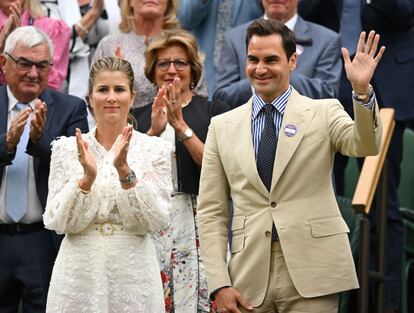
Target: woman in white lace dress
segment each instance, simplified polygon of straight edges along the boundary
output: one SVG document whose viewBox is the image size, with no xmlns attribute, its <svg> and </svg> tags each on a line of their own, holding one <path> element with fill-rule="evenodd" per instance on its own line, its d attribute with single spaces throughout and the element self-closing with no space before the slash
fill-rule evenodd
<svg viewBox="0 0 414 313">
<path fill-rule="evenodd" d="M 104 58 L 95 63 L 91 69 L 89 92 L 90 101 L 94 110 L 97 127 L 83 136 L 78 129 L 76 137 L 62 138 L 53 143 L 48 200 L 43 222 L 47 228 L 65 234 L 53 271 L 47 302 L 47 312 L 103 312 L 135 312 L 155 313 L 164 312 L 164 300 L 161 279 L 155 249 L 149 233 L 157 233 L 168 225 L 168 213 L 171 203 L 171 145 L 161 139 L 138 133 L 127 122 L 129 110 L 134 100 L 133 83 L 133 72 L 129 62 L 114 58 Z"/>
</svg>

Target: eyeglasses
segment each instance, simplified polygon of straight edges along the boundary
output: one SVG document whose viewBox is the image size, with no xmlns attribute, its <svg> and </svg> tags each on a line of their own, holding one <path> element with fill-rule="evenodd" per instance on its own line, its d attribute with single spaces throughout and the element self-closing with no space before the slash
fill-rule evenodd
<svg viewBox="0 0 414 313">
<path fill-rule="evenodd" d="M 171 63 L 174 64 L 175 69 L 178 71 L 182 71 L 186 69 L 186 68 L 189 64 L 189 62 L 183 59 L 170 60 L 166 59 L 160 59 L 162 60 L 158 60 L 156 64 L 157 68 L 162 71 L 167 71 L 169 68 Z"/>
<path fill-rule="evenodd" d="M 34 65 L 36 67 L 37 71 L 42 72 L 48 72 L 53 64 L 48 61 L 46 61 L 34 62 L 24 58 L 18 58 L 17 60 L 10 55 L 9 53 L 5 52 L 6 55 L 12 60 L 16 63 L 17 70 L 18 69 L 22 71 L 30 71 Z"/>
</svg>

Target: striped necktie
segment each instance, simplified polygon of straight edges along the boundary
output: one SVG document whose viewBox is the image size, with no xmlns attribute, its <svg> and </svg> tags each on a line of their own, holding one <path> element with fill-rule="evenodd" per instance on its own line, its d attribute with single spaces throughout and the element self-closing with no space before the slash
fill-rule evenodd
<svg viewBox="0 0 414 313">
<path fill-rule="evenodd" d="M 6 185 L 6 212 L 14 222 L 19 222 L 21 218 L 25 215 L 28 209 L 28 176 L 29 156 L 25 152 L 29 137 L 30 123 L 31 122 L 27 121 L 19 142 L 16 148 L 16 154 L 12 164 L 8 167 Z M 28 104 L 21 103 L 17 103 L 14 109 L 19 112 L 28 107 Z"/>
</svg>

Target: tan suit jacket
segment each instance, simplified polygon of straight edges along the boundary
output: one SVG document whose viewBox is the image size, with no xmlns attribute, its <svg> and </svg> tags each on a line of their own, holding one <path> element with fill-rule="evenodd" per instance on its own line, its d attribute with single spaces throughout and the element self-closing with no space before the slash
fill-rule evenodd
<svg viewBox="0 0 414 313">
<path fill-rule="evenodd" d="M 266 292 L 269 275 L 272 221 L 276 224 L 282 249 L 289 273 L 299 294 L 304 297 L 316 297 L 359 287 L 347 234 L 349 230 L 339 211 L 332 185 L 332 169 L 335 151 L 351 156 L 377 155 L 380 146 L 381 130 L 377 104 L 373 112 L 355 103 L 355 124 L 336 99 L 314 100 L 300 95 L 294 90 L 288 101 L 278 139 L 271 189 L 269 193 L 257 173 L 251 129 L 252 100 L 242 106 L 212 119 L 205 146 L 201 176 L 198 213 L 201 246 L 210 292 L 222 286 L 233 286 L 241 292 L 253 306 L 259 306 L 263 301 Z M 229 214 L 227 202 L 230 195 L 232 197 L 234 209 L 232 228 L 231 260 L 227 264 Z M 285 129 L 288 124 L 296 126 L 296 134 L 287 137 Z"/>
</svg>

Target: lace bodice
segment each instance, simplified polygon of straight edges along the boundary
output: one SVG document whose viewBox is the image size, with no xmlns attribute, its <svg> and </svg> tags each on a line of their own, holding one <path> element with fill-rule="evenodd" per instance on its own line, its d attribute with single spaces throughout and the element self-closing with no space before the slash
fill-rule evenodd
<svg viewBox="0 0 414 313">
<path fill-rule="evenodd" d="M 171 144 L 157 137 L 151 137 L 134 131 L 128 151 L 128 164 L 136 173 L 138 182 L 134 188 L 123 190 L 120 185 L 117 172 L 112 163 L 116 147 L 120 140 L 119 136 L 111 150 L 107 151 L 96 141 L 95 130 L 83 135 L 91 151 L 96 157 L 98 173 L 90 193 L 84 194 L 78 188 L 78 181 L 83 175 L 83 169 L 77 158 L 77 149 L 75 137 L 63 137 L 53 143 L 50 175 L 49 180 L 49 192 L 47 206 L 44 215 L 44 222 L 46 227 L 59 233 L 77 233 L 81 232 L 92 223 L 98 223 L 109 221 L 115 224 L 123 224 L 126 229 L 137 231 L 157 232 L 168 226 L 168 212 L 171 205 L 170 195 L 172 191 L 171 174 Z"/>
</svg>

